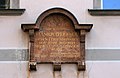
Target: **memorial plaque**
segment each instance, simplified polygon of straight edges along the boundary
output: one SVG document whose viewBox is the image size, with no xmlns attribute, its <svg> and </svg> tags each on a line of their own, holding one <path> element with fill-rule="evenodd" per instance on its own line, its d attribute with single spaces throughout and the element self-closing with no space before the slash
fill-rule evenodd
<svg viewBox="0 0 120 78">
<path fill-rule="evenodd" d="M 79 61 L 81 56 L 80 51 L 80 37 L 78 32 L 76 32 L 72 22 L 68 17 L 62 14 L 50 14 L 50 15 L 43 19 L 43 21 L 41 22 L 39 31 L 36 31 L 34 37 L 34 53 L 35 59 L 39 62 L 57 62 L 55 61 L 60 62 L 74 62 Z"/>
<path fill-rule="evenodd" d="M 85 61 L 85 36 L 87 31 L 88 33 L 91 29 L 93 25 L 94 24 L 79 24 L 77 20 L 72 13 L 65 9 L 61 8 L 54 8 L 47 10 L 40 15 L 36 21 L 36 23 L 32 24 L 22 24 L 21 27 L 24 32 L 28 32 L 29 36 L 29 64 L 30 70 L 37 70 L 36 65 L 37 64 L 42 64 L 40 63 L 49 64 L 47 63 L 53 64 L 53 70 L 56 71 L 61 71 L 61 64 L 77 64 L 78 71 L 82 71 L 85 70 L 86 66 Z"/>
</svg>

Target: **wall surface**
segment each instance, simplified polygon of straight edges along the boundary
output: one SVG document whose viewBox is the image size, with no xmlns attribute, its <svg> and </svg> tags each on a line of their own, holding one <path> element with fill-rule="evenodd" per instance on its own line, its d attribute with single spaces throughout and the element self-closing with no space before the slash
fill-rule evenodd
<svg viewBox="0 0 120 78">
<path fill-rule="evenodd" d="M 28 34 L 22 31 L 21 28 L 21 24 L 26 24 L 35 23 L 39 15 L 46 10 L 51 8 L 58 7 L 64 8 L 71 12 L 77 19 L 80 24 L 84 24 L 91 23 L 94 25 L 92 29 L 88 34 L 87 32 L 86 41 L 86 54 L 88 59 L 87 60 L 87 70 L 84 74 L 85 77 L 86 75 L 86 78 L 120 78 L 119 72 L 120 66 L 120 60 L 119 56 L 120 46 L 120 35 L 119 37 L 120 31 L 119 32 L 120 27 L 120 23 L 119 22 L 120 16 L 90 16 L 87 10 L 93 8 L 93 1 L 91 0 L 51 0 L 53 1 L 45 0 L 20 0 L 20 8 L 25 8 L 26 10 L 24 14 L 20 16 L 0 16 L 0 37 L 1 35 L 0 42 L 0 78 L 28 78 L 29 76 L 28 67 L 28 63 L 27 58 L 25 58 L 27 53 L 29 38 L 28 39 Z M 33 76 L 37 76 L 35 78 L 48 78 L 48 77 L 52 78 L 53 76 L 52 65 L 39 65 L 38 67 L 38 71 L 36 72 L 31 72 L 31 78 L 34 78 Z M 62 77 L 65 78 L 77 78 L 77 73 L 76 65 L 62 65 Z M 99 59 L 96 58 L 99 57 Z M 79 75 L 82 76 L 84 76 L 83 75 Z"/>
</svg>

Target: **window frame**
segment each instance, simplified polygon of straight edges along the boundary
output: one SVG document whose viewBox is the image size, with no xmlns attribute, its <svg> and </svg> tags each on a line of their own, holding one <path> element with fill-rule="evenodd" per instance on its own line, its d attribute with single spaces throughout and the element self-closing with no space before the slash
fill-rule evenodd
<svg viewBox="0 0 120 78">
<path fill-rule="evenodd" d="M 6 4 L 2 4 L 0 7 L 0 9 L 19 9 L 19 0 L 4 0 L 5 2 L 4 3 Z"/>
<path fill-rule="evenodd" d="M 113 8 L 110 9 L 106 9 L 102 7 L 104 7 L 103 0 L 100 0 L 100 2 L 96 2 L 99 0 L 93 0 L 93 9 L 88 9 L 89 14 L 93 16 L 120 16 L 120 9 L 111 9 Z M 97 6 L 98 3 L 99 6 Z"/>
<path fill-rule="evenodd" d="M 7 4 L 8 6 L 7 7 L 0 8 L 0 16 L 17 16 L 22 15 L 25 11 L 25 9 L 20 9 L 19 7 L 20 1 L 19 3 L 20 0 L 4 0 L 7 2 L 8 1 L 10 3 L 6 3 L 5 2 L 5 7 L 6 5 Z M 3 1 L 3 3 L 4 3 L 4 2 Z"/>
<path fill-rule="evenodd" d="M 103 9 L 103 0 L 98 0 L 100 1 L 96 0 L 93 0 L 93 9 Z"/>
<path fill-rule="evenodd" d="M 10 0 L 10 9 L 19 9 L 19 6 L 20 2 L 19 1 L 21 0 Z"/>
<path fill-rule="evenodd" d="M 0 9 L 6 9 L 10 8 L 10 0 L 3 0 L 5 1 L 2 0 L 1 3 L 2 1 L 4 2 L 0 4 Z"/>
</svg>

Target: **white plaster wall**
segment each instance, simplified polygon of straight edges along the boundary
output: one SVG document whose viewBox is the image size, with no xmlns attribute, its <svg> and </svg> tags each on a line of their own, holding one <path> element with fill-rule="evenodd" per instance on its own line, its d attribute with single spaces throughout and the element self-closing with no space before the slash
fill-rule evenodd
<svg viewBox="0 0 120 78">
<path fill-rule="evenodd" d="M 21 28 L 21 24 L 26 23 L 35 23 L 36 20 L 39 15 L 44 11 L 50 8 L 57 7 L 61 7 L 66 9 L 73 13 L 80 23 L 90 23 L 94 24 L 94 26 L 90 32 L 90 33 L 87 34 L 86 43 L 86 48 L 91 49 L 119 49 L 120 47 L 120 35 L 119 37 L 120 31 L 119 32 L 120 27 L 119 25 L 120 25 L 119 21 L 120 17 L 118 16 L 109 16 L 101 17 L 103 16 L 97 17 L 89 15 L 87 9 L 89 9 L 93 7 L 93 3 L 92 0 L 20 0 L 20 7 L 26 9 L 25 13 L 21 16 L 0 16 L 0 37 L 1 35 L 0 42 L 0 49 L 6 48 L 5 49 L 11 48 L 15 49 L 22 48 L 28 48 L 28 38 L 27 34 L 22 31 Z M 87 62 L 87 73 L 86 75 L 90 77 L 88 78 L 120 78 L 119 72 L 120 66 L 120 62 L 114 62 L 110 61 L 112 62 Z M 27 72 L 27 63 L 19 63 L 7 62 L 9 63 L 0 62 L 0 78 L 27 78 L 28 73 Z M 49 75 L 50 77 L 51 78 L 52 78 L 52 67 L 51 65 L 46 67 L 46 65 L 43 65 L 43 67 L 40 67 L 39 75 L 36 77 L 43 78 L 48 78 Z M 62 74 L 63 78 L 67 78 L 68 74 L 72 74 L 71 77 L 71 78 L 75 78 L 72 76 L 75 76 L 77 71 L 74 65 L 72 65 L 72 69 L 70 65 L 66 65 L 61 66 L 63 67 Z M 38 72 L 34 72 L 33 75 L 34 75 Z M 41 75 L 43 76 L 38 76 Z"/>
<path fill-rule="evenodd" d="M 87 64 L 87 70 L 86 75 L 87 73 L 88 78 L 119 78 L 120 77 L 120 73 L 119 75 L 120 72 L 119 70 L 120 68 L 120 61 L 108 61 L 110 62 L 106 61 L 88 61 Z"/>
<path fill-rule="evenodd" d="M 27 67 L 28 63 L 27 62 L 19 61 L 20 62 L 12 61 L 0 61 L 0 78 L 27 78 L 28 76 L 28 71 Z"/>
<path fill-rule="evenodd" d="M 28 42 L 28 38 L 26 33 L 25 33 L 21 30 L 21 26 L 22 20 L 26 17 L 23 15 L 21 16 L 0 16 L 0 38 L 1 36 L 0 41 L 0 49 L 22 49 L 20 48 L 24 49 L 22 48 L 27 48 L 28 43 L 26 42 Z"/>
<path fill-rule="evenodd" d="M 78 73 L 76 65 L 68 65 L 66 64 L 62 65 L 62 69 L 61 72 L 62 78 L 120 78 L 119 70 L 120 68 L 120 61 L 112 62 L 102 61 L 104 62 L 96 61 L 98 62 L 94 61 L 89 61 L 85 62 L 87 63 L 87 71 L 85 72 L 80 72 L 78 76 Z M 42 64 L 37 66 L 38 71 L 31 72 L 31 74 L 28 72 L 27 67 L 28 62 L 0 62 L 0 78 L 53 78 L 53 70 L 52 65 L 48 65 L 50 64 L 46 65 Z M 58 77 L 56 78 L 59 78 L 59 74 Z"/>
<path fill-rule="evenodd" d="M 89 49 L 120 49 L 120 38 L 119 33 L 120 35 L 120 29 L 119 31 L 120 27 L 120 23 L 119 22 L 120 16 L 93 16 L 87 15 L 87 23 L 90 22 L 94 24 L 94 26 L 90 32 L 90 33 L 87 34 L 86 42 L 87 40 L 86 47 Z"/>
</svg>

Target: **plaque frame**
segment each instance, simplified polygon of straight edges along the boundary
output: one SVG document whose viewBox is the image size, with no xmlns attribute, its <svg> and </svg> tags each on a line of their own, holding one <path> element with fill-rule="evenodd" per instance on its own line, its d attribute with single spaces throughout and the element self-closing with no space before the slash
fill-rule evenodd
<svg viewBox="0 0 120 78">
<path fill-rule="evenodd" d="M 53 8 L 48 10 L 47 10 L 40 15 L 37 20 L 35 24 L 21 24 L 21 27 L 24 32 L 28 32 L 29 36 L 29 62 L 30 70 L 37 70 L 36 68 L 36 64 L 43 64 L 41 63 L 48 64 L 53 64 L 53 70 L 56 71 L 60 71 L 61 69 L 61 64 L 77 64 L 78 70 L 79 71 L 84 70 L 86 69 L 85 58 L 85 40 L 86 32 L 89 32 L 91 29 L 93 25 L 94 24 L 79 24 L 77 20 L 73 14 L 67 10 L 62 8 Z M 73 62 L 66 62 L 68 61 L 64 62 L 56 62 L 58 61 L 54 62 L 37 62 L 34 58 L 33 60 L 34 56 L 34 39 L 35 41 L 34 37 L 35 38 L 34 36 L 36 31 L 39 31 L 40 27 L 41 26 L 39 26 L 44 19 L 46 17 L 51 14 L 58 14 L 56 13 L 61 14 L 62 14 L 68 17 L 71 21 L 72 22 L 75 29 L 75 30 L 79 31 L 80 43 L 80 44 L 81 60 Z"/>
</svg>

